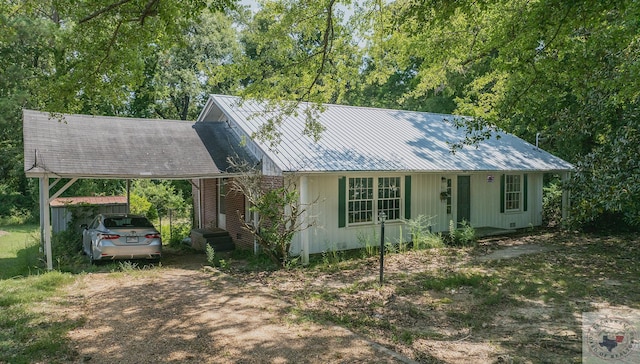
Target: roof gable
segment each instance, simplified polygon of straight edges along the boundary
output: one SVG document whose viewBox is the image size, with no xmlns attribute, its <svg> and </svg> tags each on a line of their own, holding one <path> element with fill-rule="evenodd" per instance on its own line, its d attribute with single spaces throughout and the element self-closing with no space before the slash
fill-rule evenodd
<svg viewBox="0 0 640 364">
<path fill-rule="evenodd" d="M 303 133 L 304 121 L 303 102 L 299 114 L 287 117 L 280 129 L 281 141 L 275 149 L 263 142 L 254 141 L 264 153 L 283 171 L 462 171 L 560 171 L 573 169 L 571 164 L 510 134 L 497 132 L 495 137 L 482 141 L 477 146 L 467 146 L 453 154 L 448 142 L 456 142 L 464 138 L 464 130 L 455 127 L 452 122 L 460 116 L 418 112 L 324 104 L 325 110 L 318 119 L 325 128 L 318 143 Z M 210 120 L 207 115 L 214 115 L 218 119 L 222 112 L 248 135 L 253 135 L 271 116 L 263 112 L 264 104 L 250 100 L 243 101 L 235 96 L 212 95 L 199 121 Z"/>
</svg>

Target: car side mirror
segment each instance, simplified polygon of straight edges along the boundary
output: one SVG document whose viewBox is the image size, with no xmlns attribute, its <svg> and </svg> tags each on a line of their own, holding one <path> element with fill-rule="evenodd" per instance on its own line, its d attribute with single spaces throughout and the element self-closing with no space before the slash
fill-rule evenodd
<svg viewBox="0 0 640 364">
<path fill-rule="evenodd" d="M 86 224 L 81 224 L 80 227 L 82 229 L 86 229 L 84 230 L 88 229 L 88 225 Z"/>
</svg>

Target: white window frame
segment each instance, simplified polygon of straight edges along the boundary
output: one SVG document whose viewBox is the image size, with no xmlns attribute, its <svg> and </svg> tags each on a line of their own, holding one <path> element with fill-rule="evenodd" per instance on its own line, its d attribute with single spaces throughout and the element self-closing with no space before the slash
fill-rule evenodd
<svg viewBox="0 0 640 364">
<path fill-rule="evenodd" d="M 378 221 L 378 216 L 381 211 L 385 211 L 387 215 L 386 222 L 392 222 L 402 220 L 404 212 L 403 209 L 404 197 L 403 184 L 403 177 L 399 176 L 355 176 L 351 177 L 347 177 L 346 192 L 346 219 L 347 226 L 353 226 L 371 224 L 376 224 Z M 395 210 L 394 215 L 389 212 Z M 356 209 L 357 206 L 361 207 Z"/>
<path fill-rule="evenodd" d="M 393 177 L 377 177 L 378 186 L 376 199 L 377 211 L 378 215 L 381 211 L 385 212 L 387 221 L 396 221 L 402 219 L 402 190 L 401 185 L 402 181 L 402 177 L 397 176 Z M 385 201 L 387 206 L 385 208 Z"/>
<path fill-rule="evenodd" d="M 523 201 L 523 174 L 505 174 L 504 202 L 505 206 L 504 207 L 505 212 L 517 212 L 522 211 Z"/>
<path fill-rule="evenodd" d="M 362 224 L 368 224 L 374 221 L 375 209 L 375 194 L 374 177 L 349 177 L 347 181 L 347 201 L 346 205 L 347 213 L 347 225 Z"/>
</svg>

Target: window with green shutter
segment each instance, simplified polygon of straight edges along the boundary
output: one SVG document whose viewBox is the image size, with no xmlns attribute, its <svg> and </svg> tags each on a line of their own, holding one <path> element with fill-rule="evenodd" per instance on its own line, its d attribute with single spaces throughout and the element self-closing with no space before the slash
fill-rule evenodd
<svg viewBox="0 0 640 364">
<path fill-rule="evenodd" d="M 410 176 L 405 176 L 404 185 L 405 191 L 404 202 L 404 212 L 402 208 L 402 177 L 339 177 L 338 182 L 338 227 L 345 227 L 350 224 L 373 223 L 381 212 L 385 213 L 387 221 L 399 220 L 403 218 L 410 218 L 410 198 L 411 180 Z"/>
<path fill-rule="evenodd" d="M 510 212 L 527 211 L 528 205 L 527 207 L 528 181 L 527 174 L 505 174 L 501 176 L 500 185 L 500 212 Z"/>
<path fill-rule="evenodd" d="M 369 177 L 348 178 L 348 211 L 347 215 L 349 224 L 369 222 L 373 221 L 374 208 L 374 193 L 373 178 Z"/>
</svg>

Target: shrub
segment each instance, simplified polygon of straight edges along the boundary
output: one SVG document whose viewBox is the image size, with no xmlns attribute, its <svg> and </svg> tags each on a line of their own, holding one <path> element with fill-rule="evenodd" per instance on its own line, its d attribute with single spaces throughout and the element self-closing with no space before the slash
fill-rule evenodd
<svg viewBox="0 0 640 364">
<path fill-rule="evenodd" d="M 143 215 L 151 219 L 157 219 L 157 212 L 154 208 L 152 211 L 152 205 L 150 201 L 144 197 L 134 193 L 130 193 L 130 212 L 133 214 Z"/>
<path fill-rule="evenodd" d="M 216 266 L 217 264 L 215 251 L 213 247 L 209 244 L 206 244 L 205 250 L 207 258 L 207 261 L 210 266 Z"/>
<path fill-rule="evenodd" d="M 52 255 L 55 259 L 59 269 L 63 268 L 68 269 L 83 259 L 81 258 L 82 246 L 82 235 L 78 233 L 73 229 L 69 229 L 64 231 L 53 234 L 51 239 L 52 243 Z"/>
<path fill-rule="evenodd" d="M 444 246 L 443 239 L 441 234 L 432 232 L 432 222 L 433 217 L 428 217 L 420 214 L 417 218 L 409 220 L 407 224 L 409 228 L 414 249 L 423 249 L 443 247 Z"/>
<path fill-rule="evenodd" d="M 173 225 L 171 231 L 169 239 L 169 245 L 173 247 L 177 247 L 181 246 L 184 239 L 190 236 L 192 225 L 188 222 L 181 222 Z"/>
<path fill-rule="evenodd" d="M 551 183 L 549 186 L 543 188 L 543 212 L 542 210 L 543 221 L 549 226 L 555 226 L 559 224 L 561 220 L 562 214 L 561 207 L 562 209 L 562 187 L 559 181 Z"/>
<path fill-rule="evenodd" d="M 475 230 L 468 222 L 464 220 L 460 223 L 461 227 L 456 229 L 456 225 L 454 221 L 450 219 L 449 228 L 449 236 L 451 244 L 459 246 L 469 246 L 474 244 L 476 240 Z"/>
</svg>

